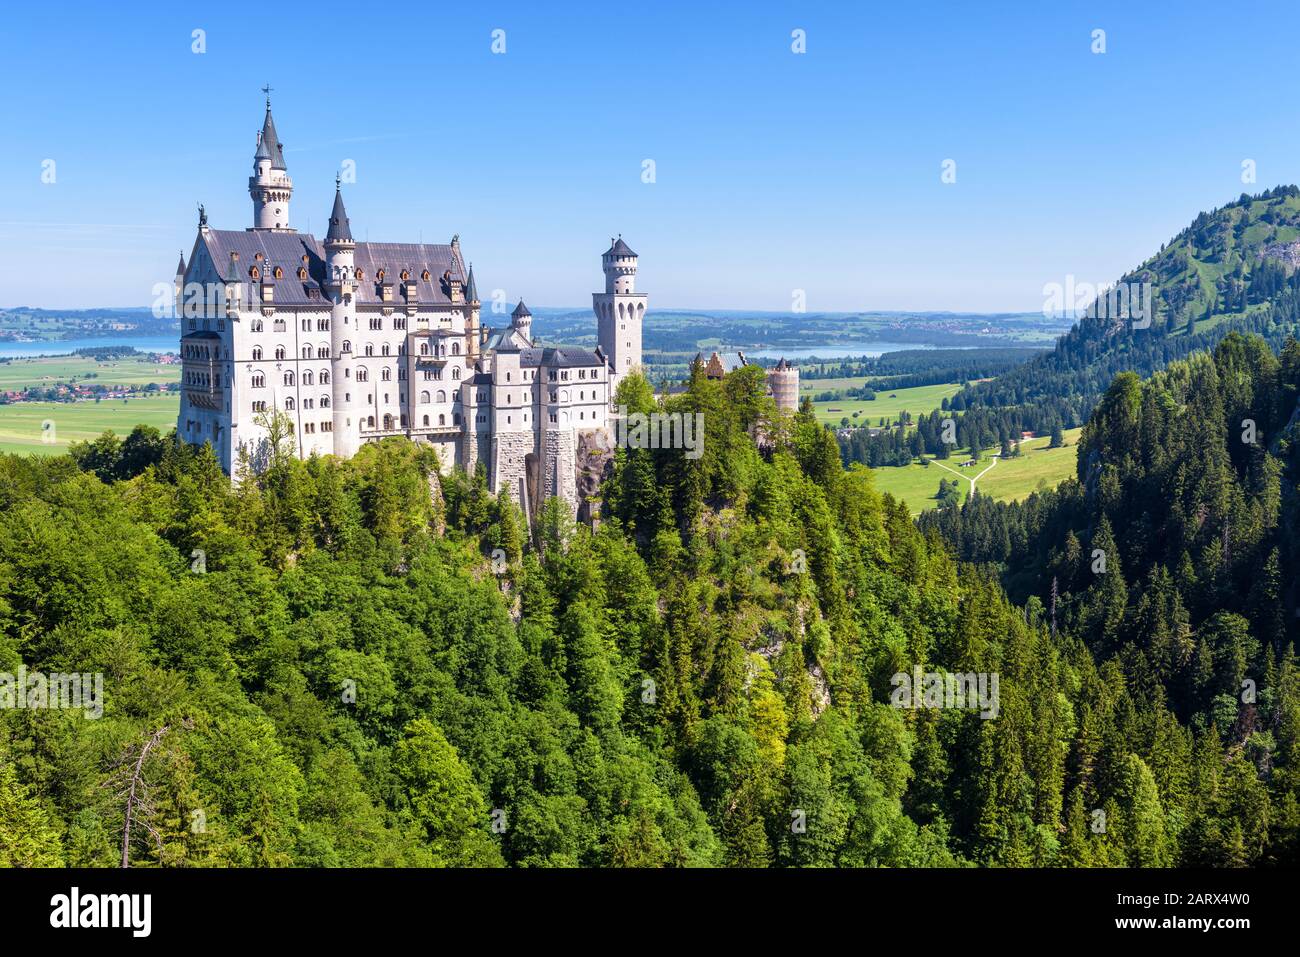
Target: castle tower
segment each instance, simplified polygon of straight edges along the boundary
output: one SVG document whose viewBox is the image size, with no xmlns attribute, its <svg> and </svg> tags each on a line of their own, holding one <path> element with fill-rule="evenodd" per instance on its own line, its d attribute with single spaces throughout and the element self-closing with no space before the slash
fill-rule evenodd
<svg viewBox="0 0 1300 957">
<path fill-rule="evenodd" d="M 606 279 L 605 292 L 593 294 L 593 307 L 598 320 L 598 341 L 600 349 L 610 365 L 610 397 L 622 377 L 642 364 L 642 326 L 647 300 L 645 293 L 635 293 L 635 280 L 637 269 L 637 256 L 619 236 L 602 256 L 602 266 Z"/>
<path fill-rule="evenodd" d="M 293 189 L 292 181 L 288 175 L 283 155 L 283 145 L 279 142 L 273 121 L 268 87 L 263 88 L 267 92 L 266 111 L 262 130 L 258 135 L 253 174 L 249 179 L 249 190 L 253 203 L 253 230 L 293 231 L 289 225 L 289 204 Z"/>
<path fill-rule="evenodd" d="M 512 314 L 512 328 L 519 333 L 530 343 L 532 342 L 531 329 L 532 315 L 521 298 Z"/>
<path fill-rule="evenodd" d="M 330 321 L 332 368 L 332 424 L 335 455 L 348 458 L 359 449 L 360 420 L 355 410 L 363 408 L 360 398 L 355 392 L 353 339 L 357 330 L 355 298 L 356 290 L 354 260 L 355 245 L 341 194 L 340 183 L 336 177 L 336 194 L 324 243 L 327 273 L 325 287 L 332 301 Z"/>
<path fill-rule="evenodd" d="M 767 381 L 772 395 L 778 409 L 791 413 L 799 411 L 799 367 L 790 364 L 783 356 L 774 368 L 767 372 Z"/>
</svg>

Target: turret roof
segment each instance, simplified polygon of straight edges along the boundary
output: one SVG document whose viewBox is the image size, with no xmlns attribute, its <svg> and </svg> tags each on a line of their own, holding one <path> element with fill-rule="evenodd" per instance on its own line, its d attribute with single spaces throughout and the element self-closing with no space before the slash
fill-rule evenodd
<svg viewBox="0 0 1300 957">
<path fill-rule="evenodd" d="M 352 236 L 349 222 L 341 195 L 341 191 L 336 184 L 336 193 L 329 221 L 329 227 L 325 238 L 325 242 L 352 242 Z"/>
</svg>

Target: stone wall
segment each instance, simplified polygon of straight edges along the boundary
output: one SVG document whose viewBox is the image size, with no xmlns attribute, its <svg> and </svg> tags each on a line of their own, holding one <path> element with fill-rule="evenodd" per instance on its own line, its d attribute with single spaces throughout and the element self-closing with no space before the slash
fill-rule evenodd
<svg viewBox="0 0 1300 957">
<path fill-rule="evenodd" d="M 521 432 L 499 433 L 492 437 L 492 456 L 489 471 L 489 488 L 495 495 L 505 490 L 511 499 L 522 507 L 527 507 L 521 496 L 521 486 L 526 488 L 527 466 L 527 456 L 535 451 L 535 432 Z"/>
</svg>

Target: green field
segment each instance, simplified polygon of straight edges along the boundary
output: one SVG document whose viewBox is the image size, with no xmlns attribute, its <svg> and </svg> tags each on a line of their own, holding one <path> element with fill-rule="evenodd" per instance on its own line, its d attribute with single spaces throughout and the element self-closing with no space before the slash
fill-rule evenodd
<svg viewBox="0 0 1300 957">
<path fill-rule="evenodd" d="M 0 363 L 0 391 L 65 384 L 75 380 L 80 383 L 110 386 L 142 386 L 152 383 L 178 383 L 180 376 L 180 364 L 162 365 L 133 357 L 99 363 L 88 357 L 70 357 L 15 359 Z"/>
<path fill-rule="evenodd" d="M 839 426 L 843 417 L 848 417 L 854 425 L 878 426 L 881 416 L 895 421 L 901 411 L 906 411 L 918 416 L 940 408 L 944 399 L 953 397 L 963 387 L 954 383 L 949 383 L 877 392 L 875 400 L 843 400 L 814 403 L 814 411 L 819 422 Z M 826 391 L 844 387 L 830 384 L 838 382 L 849 382 L 860 384 L 862 380 L 831 380 L 812 380 L 816 383 L 812 390 L 804 390 L 801 382 L 801 393 Z M 859 413 L 858 418 L 853 417 L 855 412 Z"/>
<path fill-rule="evenodd" d="M 1021 456 L 999 461 L 977 481 L 978 491 L 1000 501 L 1013 501 L 1025 498 L 1040 487 L 1051 488 L 1075 474 L 1077 446 L 1081 428 L 1064 432 L 1066 445 L 1056 449 L 1047 449 L 1050 439 L 1046 435 L 1026 442 Z M 940 480 L 959 478 L 933 461 L 926 465 L 917 463 L 904 467 L 877 468 L 873 470 L 876 487 L 906 502 L 914 515 L 937 505 L 936 496 Z M 963 502 L 969 493 L 969 483 L 966 478 L 977 476 L 994 461 L 991 455 L 998 450 L 993 448 L 986 451 L 979 465 L 964 470 L 956 464 L 966 458 L 963 454 L 954 455 L 943 464 L 961 474 L 960 489 Z"/>
<path fill-rule="evenodd" d="M 123 438 L 138 424 L 152 425 L 164 432 L 174 428 L 179 410 L 179 394 L 160 396 L 68 403 L 35 402 L 0 405 L 0 452 L 54 454 L 65 451 L 70 443 L 94 438 L 109 428 Z M 50 444 L 43 441 L 44 424 L 52 421 L 55 441 Z"/>
</svg>

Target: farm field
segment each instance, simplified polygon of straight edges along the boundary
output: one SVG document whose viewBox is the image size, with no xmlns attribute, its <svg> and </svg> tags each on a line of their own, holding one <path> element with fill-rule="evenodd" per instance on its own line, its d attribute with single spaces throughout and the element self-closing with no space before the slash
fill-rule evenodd
<svg viewBox="0 0 1300 957">
<path fill-rule="evenodd" d="M 95 438 L 110 428 L 120 437 L 124 437 L 138 424 L 152 425 L 165 433 L 174 427 L 179 409 L 179 394 L 69 403 L 51 402 L 18 403 L 0 406 L 0 452 L 15 453 L 61 454 L 71 443 Z M 53 423 L 55 441 L 47 444 L 42 438 L 46 420 Z"/>
<path fill-rule="evenodd" d="M 68 383 L 74 379 L 80 383 L 110 386 L 142 386 L 152 383 L 174 383 L 180 380 L 180 364 L 159 364 L 135 358 L 128 358 L 99 362 L 86 357 L 67 356 L 35 359 L 16 358 L 0 364 L 0 391 Z"/>
<path fill-rule="evenodd" d="M 949 383 L 878 392 L 876 400 L 842 400 L 814 403 L 814 412 L 819 422 L 836 426 L 847 416 L 854 425 L 877 425 L 882 416 L 894 421 L 900 412 L 907 411 L 915 416 L 925 414 L 940 408 L 944 399 L 953 397 L 963 387 L 955 383 Z M 847 387 L 832 385 L 837 382 L 859 384 L 863 380 L 855 379 L 843 380 L 817 380 L 812 393 Z M 809 393 L 801 384 L 801 396 Z"/>
<path fill-rule="evenodd" d="M 1000 501 L 1017 501 L 1025 498 L 1041 486 L 1051 488 L 1075 474 L 1077 447 L 1081 428 L 1064 431 L 1065 446 L 1049 450 L 1050 437 L 1044 436 L 1025 442 L 1021 456 L 998 462 L 977 481 L 977 490 Z M 876 487 L 906 502 L 913 515 L 937 505 L 936 496 L 941 479 L 957 479 L 954 475 L 932 461 L 927 465 L 915 463 L 908 466 L 879 468 L 872 470 Z M 962 501 L 966 500 L 970 486 L 966 479 L 979 474 L 993 462 L 995 447 L 986 450 L 979 465 L 964 470 L 955 464 L 965 458 L 961 453 L 943 463 L 962 475 L 960 490 Z"/>
</svg>

